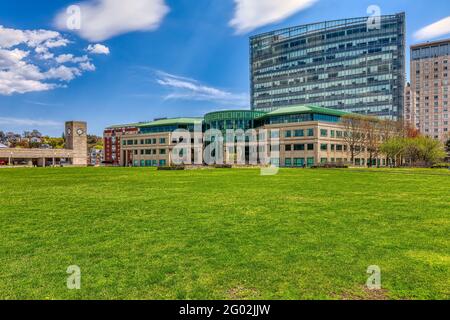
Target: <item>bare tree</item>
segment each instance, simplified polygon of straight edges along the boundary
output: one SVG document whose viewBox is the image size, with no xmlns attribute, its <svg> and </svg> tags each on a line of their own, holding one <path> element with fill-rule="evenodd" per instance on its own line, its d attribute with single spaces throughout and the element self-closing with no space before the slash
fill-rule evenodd
<svg viewBox="0 0 450 320">
<path fill-rule="evenodd" d="M 344 140 L 349 149 L 350 154 L 351 158 L 351 162 L 354 164 L 355 157 L 362 152 L 362 146 L 364 142 L 363 127 L 364 118 L 365 117 L 353 114 L 349 114 L 342 117 L 341 122 L 345 130 L 344 135 Z"/>
<path fill-rule="evenodd" d="M 374 158 L 377 159 L 380 151 L 380 146 L 382 142 L 382 121 L 376 118 L 372 117 L 365 117 L 362 121 L 362 131 L 364 139 L 364 147 L 366 148 L 369 158 L 367 165 L 372 168 Z"/>
</svg>

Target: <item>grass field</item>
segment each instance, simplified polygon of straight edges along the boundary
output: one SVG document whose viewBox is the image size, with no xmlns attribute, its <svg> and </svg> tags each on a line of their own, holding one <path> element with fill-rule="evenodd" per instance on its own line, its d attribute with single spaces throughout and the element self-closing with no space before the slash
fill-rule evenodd
<svg viewBox="0 0 450 320">
<path fill-rule="evenodd" d="M 282 169 L 277 176 L 260 176 L 258 170 L 250 169 L 235 170 L 163 171 L 140 168 L 48 168 L 44 169 L 0 169 L 0 299 L 310 299 L 450 299 L 450 172 L 446 170 L 300 170 Z M 383 290 L 375 293 L 366 291 L 367 267 L 375 264 L 381 267 Z M 71 265 L 79 265 L 82 273 L 82 290 L 68 290 L 66 286 L 66 268 Z"/>
</svg>

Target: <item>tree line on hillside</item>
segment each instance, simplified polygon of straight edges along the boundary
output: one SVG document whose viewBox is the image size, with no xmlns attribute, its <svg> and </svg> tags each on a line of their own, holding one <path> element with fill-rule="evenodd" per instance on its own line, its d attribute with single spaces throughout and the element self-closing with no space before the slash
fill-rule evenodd
<svg viewBox="0 0 450 320">
<path fill-rule="evenodd" d="M 16 133 L 12 132 L 5 132 L 0 129 L 0 142 L 8 147 L 13 148 L 33 148 L 56 149 L 65 149 L 65 137 L 63 133 L 60 137 L 55 137 L 45 136 L 37 130 L 25 131 L 21 134 Z M 103 150 L 103 138 L 95 135 L 88 135 L 87 138 L 88 150 L 94 148 L 98 150 Z"/>
<path fill-rule="evenodd" d="M 357 156 L 365 151 L 368 156 L 367 165 L 370 167 L 378 164 L 377 160 L 380 156 L 384 156 L 390 166 L 431 166 L 443 160 L 446 156 L 445 147 L 441 142 L 427 136 L 422 135 L 415 129 L 401 121 L 390 120 L 361 115 L 347 115 L 342 117 L 341 122 L 345 129 L 343 138 L 348 146 L 351 162 L 354 163 Z M 447 143 L 447 148 L 450 148 L 450 139 Z"/>
</svg>

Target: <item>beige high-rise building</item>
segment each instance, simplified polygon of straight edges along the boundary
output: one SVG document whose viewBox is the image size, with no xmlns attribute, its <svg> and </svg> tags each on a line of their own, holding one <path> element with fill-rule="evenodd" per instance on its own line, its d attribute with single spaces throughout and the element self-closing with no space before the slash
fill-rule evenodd
<svg viewBox="0 0 450 320">
<path fill-rule="evenodd" d="M 415 95 L 413 90 L 411 90 L 411 85 L 412 84 L 408 83 L 405 87 L 405 97 L 404 118 L 405 124 L 409 125 L 412 129 L 413 128 L 417 130 L 420 130 L 420 123 L 418 115 L 419 115 L 419 110 L 415 102 Z"/>
<path fill-rule="evenodd" d="M 419 129 L 421 133 L 443 141 L 449 138 L 449 94 L 450 40 L 448 40 L 424 43 L 415 45 L 411 47 L 411 81 L 410 94 L 406 88 L 406 101 L 410 96 L 410 103 L 405 102 L 405 119 L 409 121 L 413 126 Z"/>
</svg>

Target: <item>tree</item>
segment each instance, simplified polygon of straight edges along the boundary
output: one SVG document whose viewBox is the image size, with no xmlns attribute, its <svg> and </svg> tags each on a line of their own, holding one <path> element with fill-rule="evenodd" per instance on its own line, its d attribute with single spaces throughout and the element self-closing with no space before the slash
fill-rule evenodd
<svg viewBox="0 0 450 320">
<path fill-rule="evenodd" d="M 341 123 L 345 129 L 344 136 L 343 138 L 349 149 L 350 154 L 351 158 L 351 162 L 354 163 L 355 156 L 357 156 L 361 151 L 361 146 L 364 141 L 364 135 L 362 134 L 363 128 L 364 117 L 359 115 L 349 114 L 351 115 L 346 115 L 341 118 Z"/>
<path fill-rule="evenodd" d="M 410 166 L 417 166 L 418 163 L 421 158 L 421 144 L 418 138 L 406 138 L 404 139 L 403 140 L 403 156 Z"/>
<path fill-rule="evenodd" d="M 56 138 L 45 136 L 42 140 L 42 144 L 47 144 L 53 148 L 54 149 L 63 149 L 65 146 L 65 140 L 62 138 Z"/>
<path fill-rule="evenodd" d="M 103 149 L 103 138 L 95 135 L 89 135 L 87 136 L 88 152 L 93 148 L 100 150 Z"/>
<path fill-rule="evenodd" d="M 439 141 L 427 136 L 428 137 L 421 137 L 417 138 L 419 143 L 419 158 L 423 161 L 429 166 L 430 166 L 441 161 L 446 157 L 446 153 L 443 144 Z"/>
<path fill-rule="evenodd" d="M 364 145 L 369 155 L 369 160 L 367 164 L 370 167 L 372 167 L 374 161 L 373 160 L 378 158 L 380 147 L 381 142 L 382 144 L 381 131 L 381 122 L 379 119 L 372 117 L 367 117 L 362 120 L 362 126 L 364 141 Z"/>
<path fill-rule="evenodd" d="M 400 156 L 403 152 L 405 143 L 404 138 L 394 137 L 393 137 L 384 142 L 380 147 L 380 152 L 384 154 L 385 154 L 388 159 L 391 166 L 396 166 L 402 161 L 398 161 Z"/>
<path fill-rule="evenodd" d="M 403 157 L 406 162 L 409 166 L 416 166 L 421 165 L 430 166 L 441 161 L 446 155 L 443 145 L 438 141 L 426 136 L 420 136 L 413 138 L 403 138 L 399 137 L 390 139 L 382 144 L 380 150 L 390 159 L 394 165 L 401 165 L 400 157 Z"/>
<path fill-rule="evenodd" d="M 38 130 L 34 129 L 30 134 L 30 138 L 31 137 L 41 138 L 42 136 L 42 135 Z"/>
</svg>

